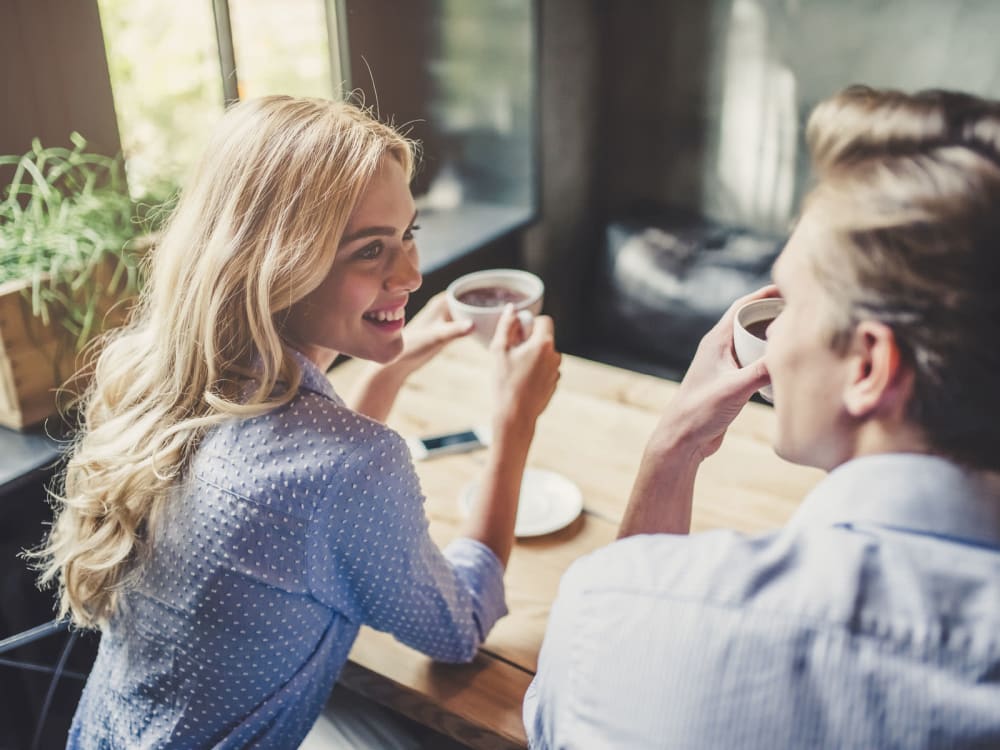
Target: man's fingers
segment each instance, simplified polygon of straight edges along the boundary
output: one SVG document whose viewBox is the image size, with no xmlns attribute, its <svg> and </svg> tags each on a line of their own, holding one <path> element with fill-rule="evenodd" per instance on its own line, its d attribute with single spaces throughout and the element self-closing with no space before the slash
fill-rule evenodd
<svg viewBox="0 0 1000 750">
<path fill-rule="evenodd" d="M 770 383 L 770 377 L 763 358 L 762 358 L 746 366 L 733 371 L 732 384 L 734 392 L 745 393 L 747 399 L 756 391 Z"/>
<path fill-rule="evenodd" d="M 777 286 L 773 284 L 769 284 L 741 297 L 735 301 L 731 307 L 734 311 L 744 304 L 755 300 L 780 296 Z"/>
<path fill-rule="evenodd" d="M 749 302 L 770 297 L 779 297 L 778 288 L 772 283 L 737 299 L 732 303 L 706 336 L 707 339 L 710 333 L 712 341 L 724 342 L 724 345 L 731 346 L 732 337 L 736 314 L 741 307 Z"/>
</svg>

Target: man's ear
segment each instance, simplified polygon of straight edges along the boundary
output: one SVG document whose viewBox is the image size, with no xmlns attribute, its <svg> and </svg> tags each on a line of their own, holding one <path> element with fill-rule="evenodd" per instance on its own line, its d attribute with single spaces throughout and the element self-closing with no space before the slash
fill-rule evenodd
<svg viewBox="0 0 1000 750">
<path fill-rule="evenodd" d="M 863 321 L 857 325 L 847 357 L 850 368 L 844 394 L 844 406 L 852 417 L 863 418 L 876 414 L 901 416 L 911 393 L 912 385 L 912 373 L 903 363 L 899 346 L 893 331 L 883 323 L 872 321 Z"/>
</svg>

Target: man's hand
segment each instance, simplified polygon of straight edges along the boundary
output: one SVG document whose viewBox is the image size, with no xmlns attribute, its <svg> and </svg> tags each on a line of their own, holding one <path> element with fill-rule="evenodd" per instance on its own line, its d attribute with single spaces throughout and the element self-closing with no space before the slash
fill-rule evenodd
<svg viewBox="0 0 1000 750">
<path fill-rule="evenodd" d="M 626 511 L 619 529 L 619 538 L 642 533 L 687 533 L 690 529 L 694 482 L 701 461 L 718 450 L 729 426 L 754 392 L 770 381 L 763 359 L 740 369 L 733 350 L 733 328 L 737 310 L 749 301 L 777 295 L 777 287 L 768 286 L 735 301 L 718 322 L 703 338 L 678 391 L 667 407 L 647 444 Z"/>
<path fill-rule="evenodd" d="M 683 443 L 691 450 L 696 459 L 700 460 L 715 453 L 721 445 L 726 430 L 755 391 L 768 384 L 769 378 L 763 359 L 744 368 L 739 367 L 733 349 L 733 333 L 736 313 L 744 304 L 757 299 L 777 296 L 777 288 L 771 285 L 736 300 L 717 323 L 703 338 L 674 398 L 670 402 L 654 435 L 654 440 L 661 434 L 668 436 L 670 441 Z"/>
</svg>

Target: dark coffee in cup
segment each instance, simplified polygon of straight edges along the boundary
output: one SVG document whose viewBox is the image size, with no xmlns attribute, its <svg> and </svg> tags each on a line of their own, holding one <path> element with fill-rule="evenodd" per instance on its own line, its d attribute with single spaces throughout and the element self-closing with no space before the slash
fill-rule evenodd
<svg viewBox="0 0 1000 750">
<path fill-rule="evenodd" d="M 769 325 L 773 322 L 774 318 L 770 318 L 762 320 L 755 321 L 744 326 L 747 332 L 759 339 L 763 340 L 767 340 L 766 331 Z"/>
<path fill-rule="evenodd" d="M 517 290 L 507 287 L 491 285 L 473 288 L 462 292 L 456 295 L 456 299 L 463 304 L 478 307 L 500 307 L 509 303 L 517 305 L 527 300 L 529 296 Z"/>
<path fill-rule="evenodd" d="M 533 317 L 541 313 L 544 293 L 544 284 L 538 276 L 524 270 L 505 268 L 490 268 L 459 276 L 448 285 L 446 297 L 450 316 L 457 321 L 472 321 L 474 338 L 485 346 L 489 346 L 506 304 L 511 304 L 517 311 L 519 321 L 525 334 L 530 330 Z"/>
</svg>

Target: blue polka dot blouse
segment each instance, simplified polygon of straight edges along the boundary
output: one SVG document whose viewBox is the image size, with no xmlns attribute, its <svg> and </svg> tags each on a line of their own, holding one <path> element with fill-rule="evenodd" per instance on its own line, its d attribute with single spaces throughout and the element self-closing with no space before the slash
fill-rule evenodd
<svg viewBox="0 0 1000 750">
<path fill-rule="evenodd" d="M 363 623 L 382 630 L 437 660 L 470 661 L 495 621 L 506 613 L 501 564 L 487 547 L 470 539 L 457 539 L 442 552 L 430 539 L 421 490 L 404 440 L 390 428 L 350 411 L 315 364 L 296 354 L 304 376 L 299 393 L 290 404 L 261 417 L 228 423 L 207 434 L 193 459 L 187 476 L 153 530 L 152 555 L 122 596 L 120 609 L 103 633 L 99 652 L 73 721 L 69 748 L 296 748 L 317 717 Z"/>
</svg>

